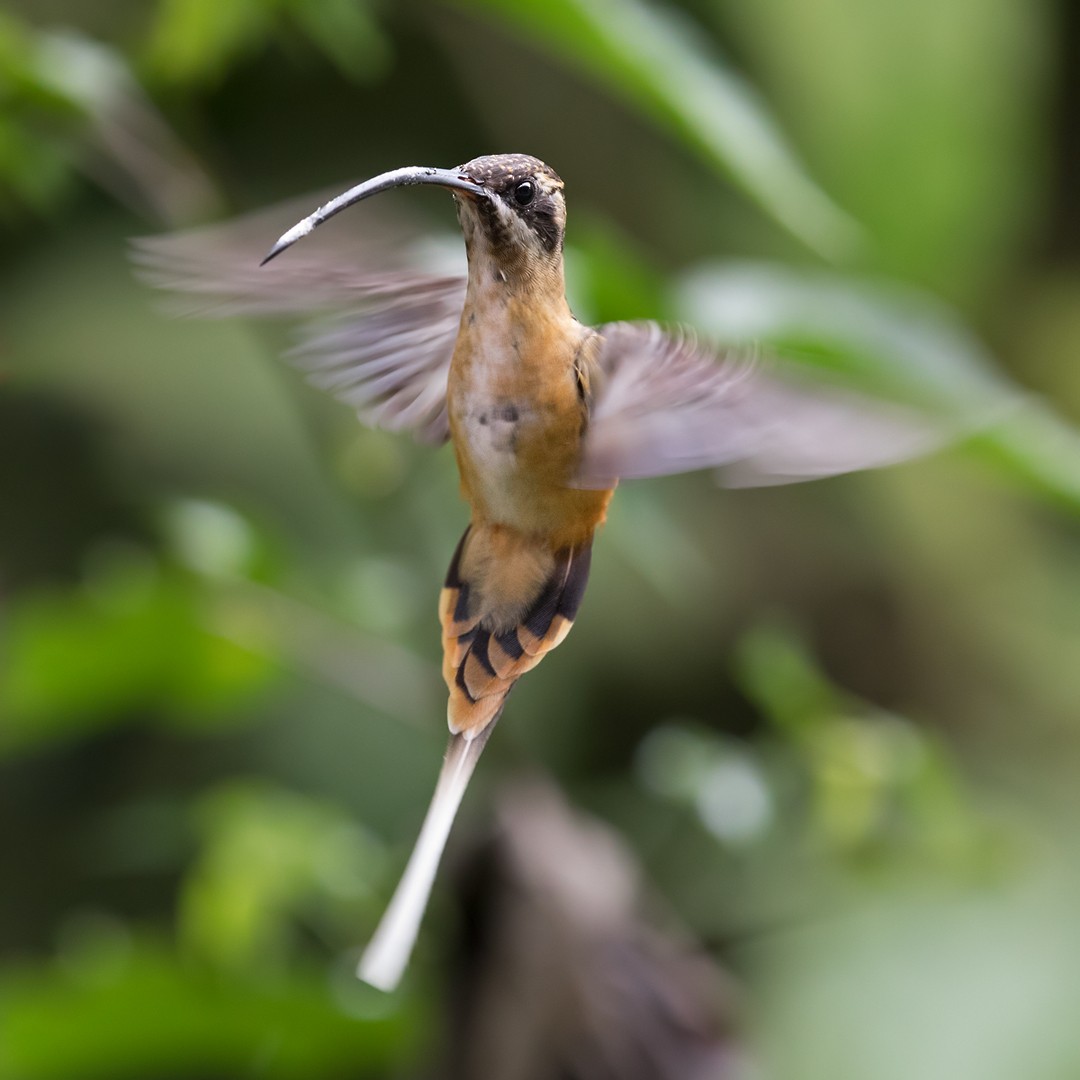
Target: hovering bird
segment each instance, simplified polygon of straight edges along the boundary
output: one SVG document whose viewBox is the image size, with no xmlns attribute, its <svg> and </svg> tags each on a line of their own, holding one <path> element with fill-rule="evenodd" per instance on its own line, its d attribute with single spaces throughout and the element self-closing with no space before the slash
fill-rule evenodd
<svg viewBox="0 0 1080 1080">
<path fill-rule="evenodd" d="M 381 192 L 410 185 L 436 185 L 452 192 L 469 259 L 466 278 L 378 269 L 365 273 L 346 269 L 288 277 L 279 289 L 250 277 L 221 279 L 181 248 L 147 246 L 142 256 L 156 285 L 226 297 L 225 313 L 276 310 L 341 305 L 353 313 L 327 331 L 310 333 L 299 354 L 317 382 L 353 405 L 366 423 L 394 430 L 410 429 L 428 443 L 452 442 L 471 520 L 450 562 L 439 605 L 451 737 L 437 787 L 401 882 L 358 968 L 359 977 L 386 990 L 396 986 L 408 961 L 453 819 L 483 748 L 516 681 L 567 637 L 587 584 L 592 544 L 618 481 L 718 466 L 729 484 L 772 484 L 892 463 L 930 448 L 938 439 L 929 422 L 901 408 L 869 401 L 777 366 L 738 355 L 719 356 L 683 331 L 667 331 L 651 322 L 585 326 L 573 316 L 565 295 L 563 254 L 566 214 L 563 180 L 535 156 L 504 154 L 477 158 L 453 170 L 410 166 L 378 175 L 330 201 L 282 235 L 263 262 L 268 262 L 338 212 Z"/>
</svg>

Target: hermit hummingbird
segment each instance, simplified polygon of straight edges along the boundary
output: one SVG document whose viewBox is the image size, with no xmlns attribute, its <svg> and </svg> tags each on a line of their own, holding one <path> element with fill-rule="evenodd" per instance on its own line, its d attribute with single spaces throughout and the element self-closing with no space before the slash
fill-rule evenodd
<svg viewBox="0 0 1080 1080">
<path fill-rule="evenodd" d="M 378 193 L 410 185 L 434 185 L 451 191 L 466 245 L 467 276 L 349 270 L 283 279 L 281 288 L 247 279 L 242 283 L 198 279 L 203 267 L 149 246 L 143 257 L 158 285 L 230 296 L 235 313 L 263 308 L 268 296 L 283 309 L 303 311 L 313 290 L 312 306 L 327 306 L 327 296 L 355 313 L 327 332 L 310 335 L 301 351 L 313 378 L 355 408 L 364 422 L 392 430 L 411 430 L 427 443 L 451 441 L 471 519 L 451 560 L 439 603 L 450 740 L 436 790 L 399 886 L 358 967 L 360 977 L 383 990 L 395 987 L 407 965 L 448 835 L 472 772 L 515 683 L 568 636 L 586 587 L 593 541 L 618 481 L 716 467 L 730 484 L 779 483 L 892 463 L 930 448 L 938 439 L 932 426 L 908 410 L 868 400 L 744 354 L 717 355 L 688 332 L 647 322 L 583 325 L 566 302 L 563 254 L 566 218 L 563 182 L 553 169 L 531 155 L 503 154 L 477 158 L 453 170 L 411 166 L 381 174 L 332 199 L 282 235 L 263 261 L 264 265 L 337 213 Z"/>
</svg>

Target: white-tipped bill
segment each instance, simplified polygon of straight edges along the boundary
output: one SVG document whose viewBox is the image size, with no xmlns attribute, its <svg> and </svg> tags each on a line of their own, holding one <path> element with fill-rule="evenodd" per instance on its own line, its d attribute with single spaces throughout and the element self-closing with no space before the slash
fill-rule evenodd
<svg viewBox="0 0 1080 1080">
<path fill-rule="evenodd" d="M 264 265 L 298 240 L 304 237 L 329 218 L 357 202 L 376 194 L 398 187 L 428 184 L 466 192 L 474 196 L 487 197 L 490 193 L 468 177 L 456 171 L 430 167 L 410 166 L 386 172 L 359 184 L 326 203 L 281 236 L 259 265 Z"/>
</svg>

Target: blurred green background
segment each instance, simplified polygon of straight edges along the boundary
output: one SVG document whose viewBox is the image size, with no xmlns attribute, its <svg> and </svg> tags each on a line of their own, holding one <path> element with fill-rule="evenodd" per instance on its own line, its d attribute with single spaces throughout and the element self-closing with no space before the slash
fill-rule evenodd
<svg viewBox="0 0 1080 1080">
<path fill-rule="evenodd" d="M 369 430 L 278 362 L 285 326 L 170 320 L 127 262 L 129 238 L 209 221 L 409 163 L 450 166 L 488 152 L 532 152 L 567 180 L 571 301 L 586 320 L 649 316 L 687 321 L 721 341 L 757 341 L 950 415 L 993 418 L 958 448 L 900 468 L 787 488 L 724 492 L 706 474 L 624 486 L 597 545 L 589 596 L 570 643 L 522 684 L 485 758 L 450 852 L 487 825 L 492 787 L 526 769 L 550 772 L 577 806 L 608 822 L 638 855 L 652 891 L 742 985 L 740 1042 L 767 1078 L 1032 1080 L 1080 1075 L 1080 786 L 1080 21 L 1075 4 L 1010 0 L 682 0 L 661 6 L 616 0 L 158 0 L 15 0 L 0 16 L 0 1078 L 439 1077 L 447 956 L 460 924 L 451 889 L 439 884 L 406 986 L 390 998 L 355 983 L 350 971 L 392 888 L 428 799 L 445 738 L 434 601 L 464 517 L 450 455 Z M 455 222 L 446 201 L 407 192 L 395 204 L 450 236 Z"/>
</svg>

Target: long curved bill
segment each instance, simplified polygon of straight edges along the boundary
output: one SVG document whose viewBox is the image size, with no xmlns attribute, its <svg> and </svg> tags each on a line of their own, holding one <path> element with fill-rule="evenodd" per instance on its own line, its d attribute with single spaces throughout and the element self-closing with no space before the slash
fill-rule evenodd
<svg viewBox="0 0 1080 1080">
<path fill-rule="evenodd" d="M 359 201 L 393 188 L 425 184 L 429 184 L 466 192 L 476 196 L 488 197 L 490 192 L 456 171 L 429 167 L 409 166 L 383 173 L 352 188 L 326 203 L 281 236 L 259 265 L 263 266 L 300 239 L 306 236 L 326 220 Z"/>
</svg>

